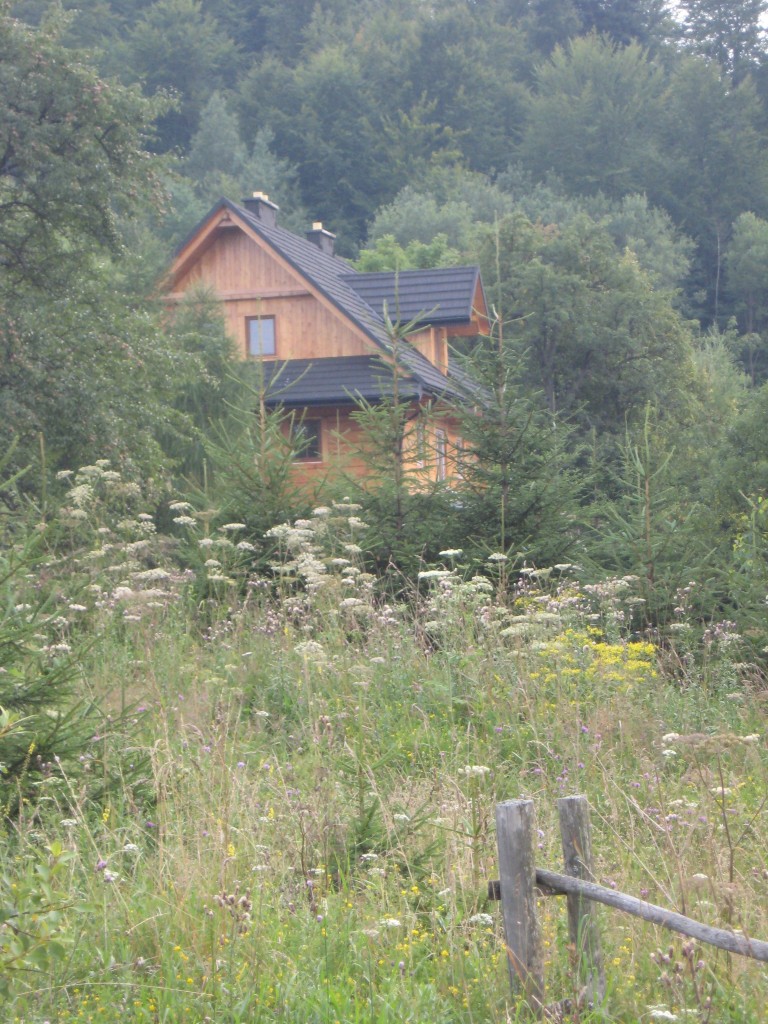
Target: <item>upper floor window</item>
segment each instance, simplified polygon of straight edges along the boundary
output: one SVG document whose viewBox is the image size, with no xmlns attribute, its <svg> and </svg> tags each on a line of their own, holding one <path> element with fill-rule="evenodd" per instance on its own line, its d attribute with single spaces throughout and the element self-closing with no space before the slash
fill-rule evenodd
<svg viewBox="0 0 768 1024">
<path fill-rule="evenodd" d="M 275 330 L 275 316 L 262 316 L 260 317 L 250 317 L 246 318 L 248 346 L 248 355 L 253 356 L 272 356 L 276 355 Z"/>
</svg>

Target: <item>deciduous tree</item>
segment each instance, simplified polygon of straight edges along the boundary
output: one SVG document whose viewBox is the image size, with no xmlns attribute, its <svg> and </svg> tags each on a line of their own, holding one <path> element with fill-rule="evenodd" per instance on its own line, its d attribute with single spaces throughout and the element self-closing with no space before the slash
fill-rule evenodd
<svg viewBox="0 0 768 1024">
<path fill-rule="evenodd" d="M 766 58 L 766 31 L 763 23 L 768 7 L 766 0 L 678 0 L 677 7 L 683 16 L 681 28 L 682 39 L 693 51 L 717 62 L 734 84 L 738 84 Z"/>
<path fill-rule="evenodd" d="M 667 294 L 656 289 L 630 252 L 621 254 L 607 231 L 584 214 L 563 229 L 532 223 L 520 214 L 503 221 L 488 233 L 481 249 L 481 264 L 491 302 L 508 312 L 507 337 L 520 354 L 524 381 L 533 389 L 542 392 L 549 412 L 568 417 L 583 427 L 622 433 L 626 419 L 644 408 L 646 401 L 663 395 L 673 402 L 676 387 L 684 381 L 689 367 L 691 337 Z"/>
<path fill-rule="evenodd" d="M 174 94 L 179 102 L 161 118 L 158 125 L 158 148 L 163 151 L 179 147 L 187 148 L 203 107 L 214 90 L 234 84 L 240 61 L 239 47 L 226 34 L 214 18 L 203 11 L 201 0 L 157 0 L 133 27 L 126 39 L 124 47 L 114 49 L 112 56 L 113 68 L 130 81 L 139 81 L 153 94 L 159 92 Z"/>
<path fill-rule="evenodd" d="M 81 272 L 93 255 L 106 247 L 119 248 L 118 213 L 129 213 L 150 199 L 157 178 L 146 149 L 153 119 L 161 108 L 146 101 L 139 92 L 100 78 L 89 64 L 64 47 L 60 40 L 67 21 L 54 11 L 36 30 L 10 17 L 8 3 L 0 6 L 0 171 L 0 286 L 9 287 L 22 283 L 44 288 L 47 292 Z"/>
<path fill-rule="evenodd" d="M 660 70 L 649 61 L 646 51 L 636 43 L 622 48 L 606 37 L 593 34 L 557 47 L 549 60 L 539 69 L 518 154 L 526 166 L 540 177 L 553 170 L 570 190 L 584 194 L 603 192 L 612 198 L 643 190 L 648 161 L 653 159 L 655 144 L 655 120 L 660 108 L 664 82 Z"/>
<path fill-rule="evenodd" d="M 168 356 L 149 309 L 122 291 L 123 282 L 110 263 L 121 250 L 120 219 L 152 199 L 157 176 L 145 145 L 157 107 L 134 90 L 100 78 L 83 57 L 65 48 L 60 41 L 66 21 L 56 12 L 37 29 L 13 20 L 5 3 L 0 8 L 0 154 L 0 429 L 4 443 L 17 440 L 16 459 L 22 463 L 34 457 L 40 433 L 46 438 L 52 466 L 117 454 L 155 464 L 159 452 L 152 438 L 171 377 Z"/>
<path fill-rule="evenodd" d="M 657 151 L 663 158 L 648 163 L 645 184 L 650 200 L 668 210 L 677 226 L 697 242 L 694 285 L 707 296 L 697 311 L 707 319 L 720 317 L 723 261 L 733 223 L 742 212 L 751 211 L 759 217 L 768 216 L 768 144 L 763 127 L 763 111 L 750 78 L 733 88 L 717 66 L 697 58 L 687 58 L 676 68 L 665 91 L 664 102 L 656 117 Z"/>
</svg>

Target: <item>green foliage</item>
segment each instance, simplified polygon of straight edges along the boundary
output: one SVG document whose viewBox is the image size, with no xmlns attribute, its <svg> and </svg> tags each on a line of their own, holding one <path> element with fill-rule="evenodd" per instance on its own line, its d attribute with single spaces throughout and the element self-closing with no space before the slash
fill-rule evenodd
<svg viewBox="0 0 768 1024">
<path fill-rule="evenodd" d="M 12 872 L 5 866 L 0 867 L 0 995 L 8 1005 L 49 985 L 63 973 L 74 948 L 76 933 L 69 920 L 72 901 L 68 875 L 76 856 L 74 851 L 65 849 L 60 841 L 54 841 L 43 850 L 30 851 L 18 859 L 23 863 Z"/>
<path fill-rule="evenodd" d="M 440 236 L 444 236 L 449 247 L 463 253 L 474 251 L 479 226 L 492 223 L 513 211 L 514 205 L 512 198 L 501 188 L 494 185 L 487 176 L 457 167 L 432 169 L 421 184 L 405 186 L 391 203 L 379 209 L 369 230 L 369 241 L 377 242 L 390 235 L 394 236 L 398 244 L 407 248 L 412 243 L 418 242 L 429 246 Z"/>
<path fill-rule="evenodd" d="M 182 176 L 181 188 L 176 184 L 173 223 L 175 238 L 183 237 L 208 211 L 213 203 L 223 196 L 237 200 L 250 195 L 257 188 L 269 195 L 281 208 L 281 222 L 291 229 L 300 232 L 306 228 L 306 218 L 298 193 L 296 168 L 273 153 L 274 134 L 269 127 L 259 127 L 250 149 L 243 139 L 237 119 L 221 93 L 214 92 L 201 112 L 197 130 L 192 137 L 188 155 L 179 162 L 179 170 Z"/>
<path fill-rule="evenodd" d="M 447 235 L 437 234 L 429 245 L 414 239 L 404 247 L 398 243 L 394 235 L 388 234 L 377 238 L 373 249 L 363 249 L 354 263 L 356 269 L 362 272 L 395 271 L 410 269 L 424 269 L 457 265 L 460 261 L 460 253 L 448 245 Z"/>
<path fill-rule="evenodd" d="M 153 435 L 161 419 L 170 366 L 148 306 L 125 288 L 128 282 L 111 262 L 120 247 L 120 222 L 154 199 L 158 180 L 145 146 L 152 119 L 162 107 L 143 99 L 139 92 L 99 78 L 80 55 L 67 50 L 60 40 L 65 23 L 55 11 L 35 30 L 11 19 L 5 6 L 0 9 L 0 41 L 6 103 L 0 113 L 8 143 L 0 160 L 0 207 L 5 211 L 0 228 L 0 404 L 5 444 L 16 438 L 18 466 L 34 461 L 41 433 L 46 439 L 49 465 L 56 469 L 69 460 L 91 460 L 107 453 L 128 459 L 143 449 L 146 472 L 156 471 L 161 460 Z"/>
<path fill-rule="evenodd" d="M 436 561 L 443 546 L 459 545 L 466 536 L 460 514 L 460 499 L 444 487 L 432 486 L 425 490 L 397 490 L 391 481 L 385 479 L 376 485 L 353 490 L 365 518 L 371 525 L 366 537 L 366 546 L 372 571 L 388 580 L 396 592 L 409 589 L 411 581 L 424 565 Z"/>
<path fill-rule="evenodd" d="M 264 538 L 270 528 L 306 510 L 312 499 L 311 491 L 303 490 L 295 478 L 295 460 L 300 447 L 300 420 L 294 412 L 266 406 L 264 384 L 257 365 L 252 374 L 241 374 L 234 403 L 227 409 L 227 415 L 210 424 L 201 438 L 203 473 L 195 485 L 188 483 L 189 496 L 200 511 L 199 518 L 205 537 L 212 528 L 233 522 L 243 524 L 242 551 L 238 561 L 266 567 L 272 544 Z M 188 536 L 196 546 L 200 538 L 194 529 Z M 205 549 L 198 551 L 198 560 L 206 557 Z M 273 388 L 279 388 L 279 378 L 273 381 Z"/>
<path fill-rule="evenodd" d="M 409 30 L 403 33 L 402 13 L 387 9 L 354 31 L 338 31 L 308 47 L 299 63 L 267 53 L 242 80 L 239 91 L 242 122 L 251 130 L 265 123 L 274 130 L 276 150 L 298 167 L 304 204 L 318 217 L 333 226 L 349 249 L 359 242 L 376 208 L 390 201 L 402 187 L 438 167 L 462 162 L 485 175 L 506 164 L 511 154 L 509 139 L 518 130 L 523 114 L 523 88 L 509 76 L 497 74 L 496 68 L 518 61 L 525 52 L 524 37 L 514 28 L 504 25 L 492 36 L 483 30 L 482 22 L 460 4 L 451 4 L 433 15 L 414 6 L 407 11 Z"/>
<path fill-rule="evenodd" d="M 7 1012 L 23 1020 L 100 1018 L 109 1024 L 206 1017 L 231 1024 L 249 1018 L 417 1020 L 530 1019 L 509 988 L 508 961 L 498 906 L 487 901 L 487 879 L 496 862 L 493 804 L 536 786 L 537 865 L 556 865 L 561 857 L 555 800 L 578 788 L 593 807 L 593 849 L 606 883 L 716 926 L 724 918 L 751 935 L 766 934 L 761 872 L 765 830 L 762 815 L 768 766 L 760 739 L 765 717 L 734 630 L 719 622 L 706 632 L 686 617 L 690 649 L 635 635 L 637 587 L 623 578 L 581 586 L 571 565 L 524 571 L 505 592 L 476 574 L 458 551 L 444 552 L 452 566 L 427 567 L 409 604 L 392 602 L 361 567 L 366 531 L 350 503 L 339 502 L 279 530 L 279 585 L 212 594 L 204 610 L 177 602 L 158 635 L 148 619 L 112 633 L 106 656 L 88 662 L 97 691 L 109 690 L 116 673 L 127 672 L 144 696 L 142 748 L 150 752 L 159 800 L 149 821 L 126 793 L 96 815 L 79 806 L 65 817 L 54 800 L 18 821 L 0 857 L 0 956 Z M 744 1024 L 765 1005 L 765 980 L 754 965 L 723 963 L 703 949 L 662 955 L 706 964 L 694 974 L 667 970 L 645 926 L 621 915 L 605 915 L 601 936 L 609 984 L 604 1016 L 633 1021 L 640 1007 L 697 1007 L 710 996 L 720 1019 Z M 553 1002 L 577 990 L 563 901 L 543 901 L 538 909 L 547 956 L 548 998 Z M 585 1008 L 580 1018 L 596 1022 L 599 1014 Z"/>
<path fill-rule="evenodd" d="M 158 0 L 147 8 L 128 34 L 121 47 L 116 47 L 113 53 L 113 71 L 120 72 L 130 81 L 142 81 L 151 94 L 175 94 L 178 102 L 175 108 L 162 115 L 158 122 L 158 144 L 161 151 L 188 146 L 204 105 L 215 90 L 232 84 L 241 61 L 237 44 L 229 38 L 212 16 L 203 12 L 201 0 Z"/>
<path fill-rule="evenodd" d="M 572 529 L 579 492 L 586 483 L 577 478 L 570 428 L 546 411 L 540 396 L 521 384 L 522 370 L 521 357 L 507 324 L 500 319 L 494 323 L 492 336 L 481 339 L 461 364 L 473 384 L 463 403 L 454 407 L 464 444 L 458 502 L 459 545 L 481 557 L 491 552 L 524 559 L 536 565 L 550 565 L 567 559 L 574 540 Z"/>
<path fill-rule="evenodd" d="M 131 734 L 134 724 L 123 692 L 119 708 L 98 701 L 86 680 L 84 661 L 93 655 L 93 646 L 114 624 L 107 621 L 91 634 L 91 616 L 102 610 L 119 608 L 119 600 L 106 597 L 117 581 L 102 572 L 106 558 L 115 572 L 116 549 L 121 547 L 125 559 L 119 569 L 125 593 L 129 579 L 150 586 L 141 566 L 158 558 L 147 539 L 155 531 L 146 527 L 146 519 L 131 519 L 142 490 L 104 462 L 60 475 L 60 480 L 72 483 L 64 497 L 43 490 L 40 508 L 18 493 L 19 474 L 9 476 L 10 454 L 0 464 L 4 478 L 0 484 L 0 817 L 6 819 L 35 812 L 40 805 L 55 804 L 64 815 L 74 802 L 84 806 L 113 798 L 116 784 L 135 801 L 147 795 L 141 781 L 146 759 L 132 747 Z M 158 569 L 148 575 L 154 582 L 169 575 Z"/>
<path fill-rule="evenodd" d="M 244 389 L 242 362 L 237 359 L 233 343 L 227 332 L 220 306 L 208 292 L 192 290 L 185 295 L 167 329 L 167 344 L 176 354 L 176 376 L 174 382 L 173 408 L 182 415 L 175 418 L 169 415 L 165 426 L 160 435 L 164 450 L 173 458 L 176 472 L 183 477 L 189 476 L 201 483 L 203 478 L 206 455 L 206 438 L 232 418 Z"/>
<path fill-rule="evenodd" d="M 596 563 L 617 575 L 629 575 L 641 580 L 639 594 L 645 604 L 641 610 L 647 621 L 656 625 L 670 617 L 672 597 L 691 580 L 704 583 L 701 573 L 708 574 L 708 538 L 697 529 L 696 506 L 675 475 L 674 450 L 666 445 L 658 430 L 653 411 L 647 407 L 644 421 L 636 434 L 628 433 L 621 450 L 621 466 L 616 498 L 591 511 L 593 537 L 586 545 Z"/>
<path fill-rule="evenodd" d="M 613 198 L 645 189 L 647 178 L 647 165 L 652 162 L 655 148 L 655 113 L 660 111 L 663 83 L 662 74 L 638 44 L 620 47 L 605 37 L 593 34 L 557 47 L 549 61 L 540 68 L 519 150 L 521 161 L 538 176 L 552 170 L 560 176 L 570 191 L 585 194 L 602 192 Z"/>
<path fill-rule="evenodd" d="M 669 16 L 664 0 L 573 0 L 574 6 L 579 15 L 583 34 L 594 32 L 611 38 L 615 42 L 625 46 L 636 41 L 645 47 L 659 42 L 670 32 Z"/>
<path fill-rule="evenodd" d="M 765 0 L 725 0 L 680 0 L 679 9 L 683 16 L 681 31 L 684 42 L 694 51 L 716 62 L 730 76 L 733 83 L 737 84 L 758 67 L 765 58 L 766 53 L 764 19 L 768 6 Z"/>
<path fill-rule="evenodd" d="M 751 212 L 740 214 L 733 227 L 733 234 L 725 259 L 728 282 L 731 291 L 735 293 L 740 301 L 744 332 L 749 334 L 758 331 L 766 319 L 765 305 L 768 298 L 768 287 L 766 283 L 766 270 L 768 266 L 768 223 Z"/>
<path fill-rule="evenodd" d="M 401 399 L 398 393 L 398 374 L 396 369 L 386 367 L 393 380 L 393 395 L 374 404 L 360 400 L 352 417 L 359 429 L 359 440 L 351 454 L 365 466 L 362 478 L 347 478 L 342 485 L 355 496 L 370 527 L 366 537 L 367 547 L 379 572 L 394 573 L 399 587 L 403 577 L 413 577 L 425 560 L 434 560 L 448 533 L 452 543 L 455 538 L 452 528 L 454 502 L 443 481 L 436 479 L 432 458 L 425 459 L 429 469 L 419 467 L 413 457 L 414 438 L 418 430 L 429 433 L 432 416 L 429 408 L 416 408 L 411 401 Z M 395 350 L 408 342 L 401 338 L 395 342 Z"/>
<path fill-rule="evenodd" d="M 201 111 L 198 129 L 192 138 L 184 166 L 185 172 L 205 193 L 210 203 L 228 192 L 219 189 L 206 177 L 219 176 L 223 179 L 242 181 L 248 160 L 248 151 L 241 138 L 238 123 L 222 94 L 216 90 Z"/>
<path fill-rule="evenodd" d="M 668 214 L 661 208 L 652 206 L 645 195 L 631 194 L 614 203 L 606 202 L 603 197 L 586 200 L 584 205 L 587 212 L 604 226 L 611 235 L 620 251 L 630 250 L 642 270 L 647 273 L 657 288 L 668 293 L 682 289 L 688 276 L 695 248 L 693 241 L 677 230 Z"/>
<path fill-rule="evenodd" d="M 98 717 L 90 715 L 72 699 L 77 668 L 68 656 L 71 647 L 63 639 L 57 644 L 53 638 L 44 651 L 40 651 L 38 638 L 42 630 L 55 635 L 54 616 L 43 614 L 21 598 L 26 595 L 17 582 L 29 564 L 9 565 L 5 558 L 1 567 L 3 610 L 0 622 L 0 665 L 2 681 L 0 685 L 0 812 L 3 818 L 16 813 L 23 802 L 27 803 L 41 781 L 55 769 L 54 758 L 67 761 L 83 751 L 94 732 Z"/>
<path fill-rule="evenodd" d="M 392 83 L 401 108 L 409 111 L 425 97 L 434 104 L 430 114 L 434 123 L 449 128 L 451 141 L 457 143 L 466 166 L 473 171 L 489 174 L 508 163 L 511 153 L 510 140 L 518 134 L 525 117 L 525 90 L 517 76 L 504 72 L 525 64 L 529 58 L 524 35 L 514 22 L 497 21 L 492 32 L 486 31 L 486 23 L 465 4 L 448 2 L 431 11 L 421 10 L 415 24 L 416 34 L 412 44 L 403 51 L 401 83 Z"/>
<path fill-rule="evenodd" d="M 147 305 L 141 306 L 122 291 L 109 265 L 103 265 L 87 278 L 50 294 L 18 288 L 6 304 L 0 323 L 0 344 L 4 354 L 0 371 L 0 407 L 3 411 L 2 436 L 18 440 L 17 465 L 38 461 L 41 434 L 45 441 L 48 469 L 67 468 L 73 460 L 88 462 L 106 454 L 120 462 L 140 464 L 147 475 L 158 472 L 164 460 L 156 438 L 166 420 L 166 404 L 173 392 L 174 354 L 169 351 L 157 325 L 156 311 Z"/>
<path fill-rule="evenodd" d="M 0 556 L 0 817 L 6 820 L 42 800 L 55 796 L 64 807 L 72 796 L 62 786 L 62 773 L 96 799 L 110 788 L 110 772 L 102 762 L 104 736 L 120 728 L 118 720 L 109 721 L 105 713 L 83 694 L 80 665 L 74 655 L 68 615 L 62 616 L 54 600 L 28 584 L 45 566 L 39 535 L 25 544 L 18 540 L 11 546 L 8 531 L 3 529 L 3 552 Z M 104 772 L 94 771 L 91 779 L 86 773 L 101 766 Z"/>
<path fill-rule="evenodd" d="M 273 1020 L 522 1020 L 526 1012 L 509 997 L 504 939 L 483 889 L 493 854 L 492 801 L 537 789 L 542 863 L 559 859 L 552 803 L 572 784 L 596 806 L 601 863 L 618 887 L 761 936 L 768 927 L 764 907 L 764 691 L 768 465 L 763 359 L 766 195 L 763 3 L 689 2 L 682 49 L 655 0 L 436 0 L 281 2 L 277 0 L 85 0 L 68 19 L 26 0 L 0 6 L 0 151 L 0 436 L 12 450 L 0 496 L 0 807 L 17 812 L 0 870 L 0 990 L 9 1020 Z M 168 248 L 221 192 L 234 197 L 264 188 L 298 229 L 305 202 L 355 249 L 368 232 L 364 269 L 441 265 L 481 253 L 487 290 L 505 330 L 473 352 L 474 389 L 462 424 L 464 481 L 431 489 L 404 470 L 410 410 L 399 399 L 359 409 L 358 422 L 373 442 L 360 505 L 331 501 L 313 513 L 291 476 L 300 422 L 266 408 L 258 379 L 244 388 L 219 317 L 203 298 L 182 309 L 167 329 L 143 298 Z M 663 971 L 642 930 L 605 920 L 611 1018 L 675 1014 L 745 1023 L 765 1012 L 765 978 L 706 956 L 706 971 Z M 156 820 L 146 820 L 128 766 L 142 763 L 115 712 L 134 699 L 158 798 Z M 146 156 L 154 118 L 163 110 L 158 148 L 177 148 L 172 214 L 163 229 L 149 200 L 159 173 Z M 561 908 L 542 908 L 553 995 L 576 992 Z M 175 111 L 100 78 L 71 43 L 101 46 L 102 67 L 178 94 Z M 168 462 L 193 478 L 194 503 L 169 503 Z M 676 307 L 718 326 L 695 339 Z M 83 459 L 91 462 L 67 485 L 49 472 Z M 399 567 L 390 591 L 365 568 Z M 650 623 L 663 628 L 662 646 L 636 634 Z M 562 557 L 579 561 L 589 585 L 577 581 Z M 263 532 L 303 512 L 301 525 Z"/>
<path fill-rule="evenodd" d="M 502 221 L 495 230 L 487 231 L 480 253 L 487 294 L 497 310 L 505 311 L 505 341 L 516 349 L 523 369 L 522 383 L 543 394 L 547 409 L 582 426 L 621 433 L 626 418 L 633 418 L 648 400 L 666 394 L 671 403 L 689 372 L 691 336 L 667 295 L 657 290 L 630 253 L 619 254 L 607 230 L 583 215 L 561 229 L 532 223 L 519 214 Z"/>
<path fill-rule="evenodd" d="M 311 55 L 295 69 L 290 69 L 269 57 L 254 67 L 241 81 L 241 119 L 245 132 L 253 132 L 266 123 L 274 133 L 276 151 L 299 168 L 302 198 L 313 217 L 331 225 L 348 247 L 363 234 L 364 225 L 371 211 L 387 197 L 392 181 L 388 177 L 383 145 L 379 131 L 381 117 L 365 84 L 360 59 L 343 46 L 329 47 Z"/>
<path fill-rule="evenodd" d="M 768 288 L 765 283 L 768 270 L 768 222 L 748 212 L 740 215 L 733 226 L 733 235 L 724 259 L 725 265 L 727 290 L 736 303 L 735 307 L 744 337 L 740 338 L 740 346 L 745 359 L 746 369 L 753 383 L 766 376 L 766 354 L 762 335 L 768 325 Z"/>
<path fill-rule="evenodd" d="M 665 70 L 637 45 L 621 48 L 600 37 L 590 35 L 557 49 L 549 62 L 541 67 L 517 155 L 538 176 L 554 170 L 570 193 L 593 194 L 601 191 L 615 200 L 631 192 L 646 193 L 653 204 L 668 210 L 676 226 L 698 242 L 697 278 L 690 290 L 705 289 L 706 300 L 691 304 L 699 314 L 718 315 L 720 307 L 722 256 L 733 220 L 745 209 L 763 215 L 766 191 L 766 159 L 761 127 L 763 114 L 751 81 L 746 79 L 733 88 L 719 73 L 717 66 L 698 59 L 681 58 Z"/>
<path fill-rule="evenodd" d="M 588 215 L 610 234 L 620 253 L 629 250 L 659 290 L 668 292 L 684 288 L 695 250 L 694 241 L 680 233 L 666 210 L 651 205 L 645 195 L 631 194 L 614 201 L 601 193 L 595 196 L 575 196 L 568 194 L 562 181 L 550 175 L 545 182 L 534 183 L 530 175 L 519 165 L 513 165 L 497 178 L 497 186 L 514 196 L 514 211 L 523 213 L 530 221 L 565 228 L 584 215 Z"/>
<path fill-rule="evenodd" d="M 151 201 L 156 178 L 145 147 L 152 120 L 163 108 L 146 100 L 137 91 L 100 78 L 81 56 L 66 49 L 60 39 L 66 23 L 55 7 L 35 30 L 12 18 L 5 2 L 0 9 L 0 90 L 5 98 L 0 115 L 0 133 L 6 141 L 0 156 L 0 284 L 4 300 L 9 291 L 23 285 L 48 290 L 70 282 L 108 246 L 119 247 L 116 211 L 132 211 Z"/>
<path fill-rule="evenodd" d="M 696 273 L 690 291 L 706 290 L 705 304 L 699 299 L 697 311 L 711 317 L 721 314 L 722 262 L 733 224 L 741 212 L 750 211 L 761 218 L 768 214 L 768 149 L 763 128 L 764 115 L 753 84 L 749 78 L 734 88 L 721 77 L 716 66 L 689 58 L 676 65 L 665 92 L 663 107 L 657 117 L 658 151 L 664 158 L 651 164 L 646 188 L 651 201 L 669 211 L 677 226 L 697 242 Z"/>
</svg>

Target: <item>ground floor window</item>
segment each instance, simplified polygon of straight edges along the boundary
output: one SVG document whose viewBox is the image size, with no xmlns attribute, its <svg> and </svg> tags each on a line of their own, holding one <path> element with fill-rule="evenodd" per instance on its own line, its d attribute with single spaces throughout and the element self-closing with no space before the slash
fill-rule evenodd
<svg viewBox="0 0 768 1024">
<path fill-rule="evenodd" d="M 294 458 L 298 461 L 322 461 L 322 422 L 318 419 L 303 419 L 295 422 L 292 427 L 291 437 L 295 450 Z"/>
<path fill-rule="evenodd" d="M 426 461 L 426 451 L 427 447 L 426 428 L 423 419 L 419 418 L 416 424 L 416 436 L 415 440 L 416 456 L 416 463 L 419 468 L 423 468 Z"/>
<path fill-rule="evenodd" d="M 466 456 L 463 437 L 457 437 L 455 443 L 455 452 L 456 476 L 460 478 L 464 477 L 465 464 Z"/>
<path fill-rule="evenodd" d="M 446 435 L 445 431 L 441 429 L 436 429 L 435 434 L 436 464 L 437 480 L 445 480 L 447 473 L 447 452 Z"/>
</svg>

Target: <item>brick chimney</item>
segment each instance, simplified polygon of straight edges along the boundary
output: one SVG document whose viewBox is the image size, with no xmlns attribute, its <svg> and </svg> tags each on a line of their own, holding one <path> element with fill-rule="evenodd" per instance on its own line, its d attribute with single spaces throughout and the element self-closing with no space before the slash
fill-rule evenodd
<svg viewBox="0 0 768 1024">
<path fill-rule="evenodd" d="M 324 228 L 322 222 L 313 222 L 312 229 L 306 232 L 306 236 L 307 240 L 313 243 L 323 252 L 329 255 L 334 255 L 334 247 L 336 235 L 325 229 Z"/>
<path fill-rule="evenodd" d="M 276 226 L 279 207 L 274 203 L 270 201 L 268 195 L 262 192 L 254 192 L 251 197 L 243 200 L 243 204 L 247 210 L 265 226 L 270 227 Z"/>
</svg>

